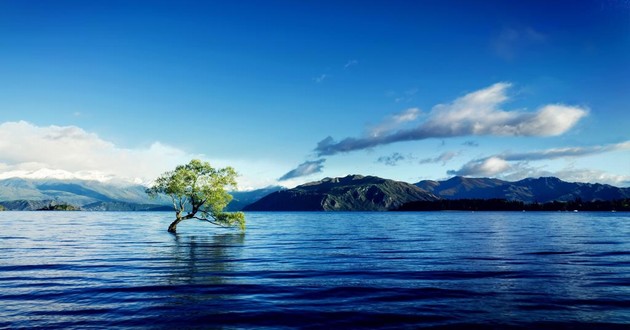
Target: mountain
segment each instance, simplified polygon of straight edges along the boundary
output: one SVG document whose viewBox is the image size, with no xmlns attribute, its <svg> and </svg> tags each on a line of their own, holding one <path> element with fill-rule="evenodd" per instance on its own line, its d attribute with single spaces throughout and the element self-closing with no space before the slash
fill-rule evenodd
<svg viewBox="0 0 630 330">
<path fill-rule="evenodd" d="M 277 191 L 245 207 L 244 211 L 381 211 L 393 209 L 407 202 L 421 200 L 437 200 L 435 196 L 411 184 L 372 176 L 351 175 L 341 178 L 326 178 L 322 180 L 305 184 L 292 189 Z"/>
<path fill-rule="evenodd" d="M 166 199 L 151 200 L 145 192 L 146 187 L 139 185 L 126 185 L 83 180 L 35 179 L 9 178 L 0 181 L 0 204 L 10 210 L 36 210 L 48 205 L 52 202 L 68 204 L 83 209 L 95 209 L 109 211 L 122 211 L 132 209 L 156 209 L 168 203 Z"/>
<path fill-rule="evenodd" d="M 247 191 L 235 191 L 230 193 L 234 198 L 226 208 L 226 211 L 240 211 L 246 206 L 253 203 L 270 194 L 281 190 L 286 188 L 279 186 L 271 186 L 264 188 L 255 190 Z"/>
<path fill-rule="evenodd" d="M 503 199 L 528 203 L 538 202 L 543 203 L 555 201 L 572 201 L 578 199 L 585 201 L 606 201 L 630 198 L 630 188 L 620 188 L 605 184 L 577 183 L 566 182 L 554 177 L 529 178 L 514 182 L 485 178 L 467 178 L 457 176 L 444 181 L 435 181 L 427 180 L 419 182 L 415 185 L 443 199 Z"/>
<path fill-rule="evenodd" d="M 155 199 L 149 198 L 145 192 L 146 187 L 141 185 L 120 184 L 74 179 L 36 179 L 10 178 L 9 179 L 0 180 L 0 205 L 9 210 L 22 210 L 26 211 L 42 209 L 54 203 L 61 203 L 71 205 L 87 211 L 167 211 L 172 210 L 171 201 L 166 197 Z M 232 211 L 239 211 L 245 206 L 254 202 L 267 195 L 284 188 L 278 186 L 272 186 L 256 190 L 231 192 L 234 198 L 225 210 Z"/>
<path fill-rule="evenodd" d="M 577 199 L 587 202 L 619 200 L 630 198 L 630 188 L 620 188 L 603 184 L 577 183 L 566 182 L 553 177 L 530 178 L 514 182 L 510 182 L 496 179 L 455 177 L 444 181 L 422 181 L 412 185 L 407 183 L 370 176 L 351 175 L 341 178 L 327 178 L 290 189 L 274 186 L 251 191 L 231 192 L 234 198 L 227 208 L 228 211 L 246 210 L 251 211 L 378 211 L 394 209 L 405 203 L 413 201 L 430 201 L 438 199 L 503 199 L 528 203 L 545 203 L 555 201 L 573 201 Z M 151 200 L 146 194 L 144 186 L 72 179 L 31 179 L 12 178 L 0 180 L 0 205 L 8 210 L 35 210 L 44 208 L 53 204 L 67 204 L 84 210 L 97 211 L 140 211 L 171 210 L 171 201 L 166 197 Z"/>
</svg>

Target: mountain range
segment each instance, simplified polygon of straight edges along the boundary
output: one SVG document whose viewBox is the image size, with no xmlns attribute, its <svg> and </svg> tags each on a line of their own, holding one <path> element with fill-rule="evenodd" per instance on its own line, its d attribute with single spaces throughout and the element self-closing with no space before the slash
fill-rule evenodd
<svg viewBox="0 0 630 330">
<path fill-rule="evenodd" d="M 301 185 L 292 189 L 277 191 L 268 195 L 244 208 L 245 211 L 383 211 L 393 209 L 407 202 L 423 200 L 438 200 L 436 196 L 408 183 L 371 176 L 350 175 L 342 178 L 326 178 L 322 180 Z"/>
<path fill-rule="evenodd" d="M 488 178 L 469 178 L 458 176 L 444 181 L 436 181 L 428 180 L 415 183 L 418 187 L 443 199 L 502 199 L 527 203 L 545 203 L 555 201 L 565 202 L 579 199 L 585 201 L 603 201 L 630 198 L 630 188 L 620 188 L 605 184 L 577 183 L 566 182 L 554 177 L 527 178 L 519 181 L 511 182 Z"/>
<path fill-rule="evenodd" d="M 406 203 L 416 201 L 432 201 L 440 199 L 502 199 L 527 203 L 543 203 L 555 201 L 562 202 L 580 200 L 587 202 L 594 201 L 606 201 L 630 198 L 630 188 L 621 188 L 603 184 L 579 183 L 569 183 L 553 177 L 530 178 L 514 182 L 510 182 L 497 179 L 456 177 L 442 181 L 425 180 L 413 184 L 370 176 L 350 175 L 345 177 L 335 178 L 327 178 L 288 189 L 276 186 L 250 191 L 240 191 L 232 192 L 234 199 L 226 209 L 230 211 L 381 211 L 394 209 Z M 146 195 L 144 186 L 79 180 L 35 179 L 9 178 L 0 181 L 0 205 L 9 210 L 35 210 L 45 208 L 53 204 L 67 204 L 89 211 L 140 211 L 171 210 L 170 201 L 166 198 L 151 199 Z"/>
<path fill-rule="evenodd" d="M 119 184 L 73 179 L 69 180 L 49 179 L 36 179 L 8 178 L 0 181 L 0 204 L 9 210 L 37 210 L 52 204 L 59 204 L 63 203 L 75 206 L 83 210 L 104 211 L 149 211 L 166 209 L 167 203 L 166 198 L 150 199 L 145 192 L 146 187 L 139 185 Z"/>
</svg>

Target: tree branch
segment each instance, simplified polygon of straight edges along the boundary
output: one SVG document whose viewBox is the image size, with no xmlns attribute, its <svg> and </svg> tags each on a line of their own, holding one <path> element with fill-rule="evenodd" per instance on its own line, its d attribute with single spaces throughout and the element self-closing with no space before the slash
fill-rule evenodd
<svg viewBox="0 0 630 330">
<path fill-rule="evenodd" d="M 225 225 L 215 221 L 211 221 L 210 219 L 193 216 L 192 218 L 197 219 L 201 221 L 209 222 L 209 223 L 225 228 L 229 228 L 230 226 Z"/>
</svg>

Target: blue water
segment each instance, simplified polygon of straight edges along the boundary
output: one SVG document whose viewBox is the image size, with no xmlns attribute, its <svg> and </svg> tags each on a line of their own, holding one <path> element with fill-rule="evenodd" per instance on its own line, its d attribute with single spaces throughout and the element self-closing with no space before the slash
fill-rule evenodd
<svg viewBox="0 0 630 330">
<path fill-rule="evenodd" d="M 539 328 L 626 328 L 630 323 L 630 213 L 514 213 L 492 212 L 361 213 L 247 213 L 248 229 L 245 235 L 198 222 L 182 222 L 177 237 L 165 232 L 173 214 L 167 213 L 0 212 L 0 328 L 234 328 L 416 328 L 420 327 Z"/>
</svg>

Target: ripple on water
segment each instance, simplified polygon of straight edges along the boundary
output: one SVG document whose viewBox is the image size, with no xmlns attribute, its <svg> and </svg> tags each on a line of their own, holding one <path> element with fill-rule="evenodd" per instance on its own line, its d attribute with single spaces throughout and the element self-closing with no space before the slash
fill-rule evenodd
<svg viewBox="0 0 630 330">
<path fill-rule="evenodd" d="M 630 321 L 630 251 L 624 247 L 630 242 L 630 214 L 580 214 L 479 212 L 473 213 L 430 212 L 413 213 L 248 213 L 249 229 L 245 235 L 192 222 L 183 224 L 177 237 L 165 232 L 171 213 L 63 213 L 13 212 L 9 215 L 0 213 L 0 221 L 11 221 L 0 237 L 0 328 L 250 328 L 419 328 L 529 328 L 552 329 L 626 328 Z"/>
</svg>

